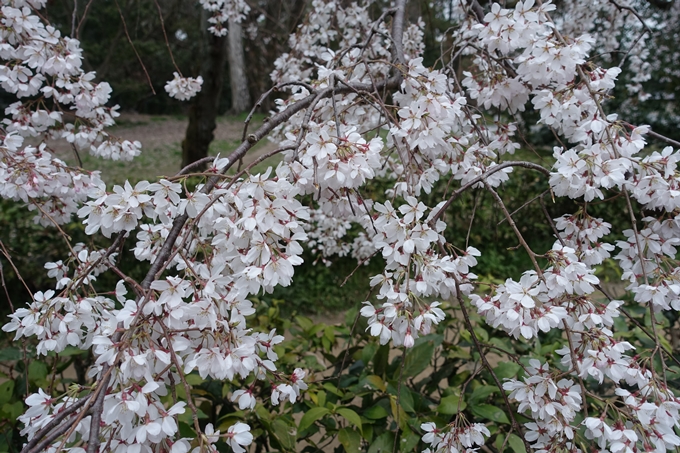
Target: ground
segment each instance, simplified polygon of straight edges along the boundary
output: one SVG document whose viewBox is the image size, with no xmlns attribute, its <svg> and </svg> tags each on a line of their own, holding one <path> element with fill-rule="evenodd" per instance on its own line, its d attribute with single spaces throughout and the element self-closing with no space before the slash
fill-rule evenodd
<svg viewBox="0 0 680 453">
<path fill-rule="evenodd" d="M 124 139 L 139 140 L 142 144 L 142 154 L 131 162 L 107 161 L 81 153 L 83 167 L 88 170 L 101 170 L 103 180 L 110 184 L 120 184 L 127 179 L 134 181 L 145 179 L 151 181 L 161 176 L 169 176 L 179 172 L 181 161 L 181 145 L 188 123 L 188 118 L 180 116 L 163 116 L 128 113 L 117 119 L 117 125 L 107 130 L 110 134 Z M 239 116 L 218 117 L 214 140 L 210 149 L 210 154 L 226 156 L 240 144 L 243 131 L 245 115 Z M 77 160 L 71 147 L 64 140 L 50 144 L 57 156 L 63 159 L 70 165 L 77 165 Z M 275 143 L 265 140 L 256 145 L 244 158 L 244 163 L 248 164 L 260 156 L 276 148 Z M 263 115 L 256 115 L 248 131 L 252 131 L 262 123 Z"/>
</svg>

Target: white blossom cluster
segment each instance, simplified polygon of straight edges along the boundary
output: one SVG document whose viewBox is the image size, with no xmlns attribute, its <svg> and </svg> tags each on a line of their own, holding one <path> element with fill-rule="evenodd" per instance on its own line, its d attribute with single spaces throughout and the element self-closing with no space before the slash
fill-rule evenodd
<svg viewBox="0 0 680 453">
<path fill-rule="evenodd" d="M 526 271 L 518 283 L 510 279 L 496 289 L 496 295 L 483 297 L 474 294 L 470 296 L 479 313 L 485 316 L 488 323 L 494 327 L 501 327 L 516 338 L 520 336 L 529 339 L 537 336 L 539 332 L 547 332 L 555 328 L 559 328 L 569 315 L 567 310 L 571 307 L 574 299 L 581 299 L 595 291 L 593 285 L 599 284 L 599 279 L 593 275 L 593 270 L 578 260 L 573 249 L 556 244 L 547 255 L 552 265 L 539 276 L 536 271 Z"/>
<path fill-rule="evenodd" d="M 527 432 L 525 436 L 526 441 L 533 442 L 533 447 L 539 451 L 549 451 L 551 446 L 565 444 L 566 448 L 571 448 L 575 430 L 572 424 L 577 414 L 581 410 L 582 400 L 581 387 L 569 379 L 561 379 L 556 382 L 551 374 L 548 366 L 535 359 L 531 359 L 526 370 L 528 375 L 523 381 L 513 380 L 506 382 L 503 386 L 505 390 L 510 391 L 509 397 L 519 403 L 518 412 L 522 413 L 526 412 L 530 413 L 535 422 L 526 424 Z"/>
<path fill-rule="evenodd" d="M 439 242 L 445 225 L 442 221 L 435 221 L 435 230 L 428 225 L 438 210 L 432 210 L 427 218 L 423 218 L 427 207 L 414 197 L 407 197 L 407 202 L 395 210 L 389 202 L 382 204 L 376 203 L 375 208 L 379 214 L 372 224 L 377 232 L 373 239 L 376 249 L 380 250 L 386 262 L 385 272 L 371 278 L 371 286 L 379 287 L 377 298 L 387 300 L 378 309 L 366 300 L 360 314 L 367 318 L 371 335 L 379 337 L 381 345 L 392 340 L 394 344 L 412 347 L 419 336 L 429 334 L 433 326 L 444 320 L 444 312 L 439 307 L 441 302 L 427 302 L 429 298 L 438 297 L 448 298 L 459 293 L 468 294 L 473 290 L 470 282 L 477 277 L 469 269 L 477 264 L 476 257 L 480 252 L 471 246 L 456 257 L 442 256 L 433 250 L 433 245 Z"/>
<path fill-rule="evenodd" d="M 390 54 L 389 43 L 382 39 L 373 39 L 362 48 L 359 47 L 370 34 L 372 29 L 384 36 L 390 33 L 384 22 L 374 24 L 368 10 L 369 4 L 353 3 L 344 9 L 338 1 L 313 0 L 312 9 L 306 21 L 289 40 L 290 52 L 282 55 L 274 62 L 275 68 L 271 76 L 274 83 L 295 82 L 305 82 L 316 80 L 323 82 L 331 73 L 352 81 L 369 81 L 371 76 L 380 77 L 389 74 L 388 58 Z M 422 35 L 416 35 L 417 40 L 410 44 L 415 52 L 419 51 L 422 44 Z M 338 53 L 330 49 L 332 43 L 337 40 L 340 48 L 348 50 Z M 417 34 L 411 27 L 407 33 Z"/>
<path fill-rule="evenodd" d="M 485 437 L 489 437 L 490 433 L 488 429 L 484 424 L 478 423 L 460 427 L 450 425 L 443 429 L 439 430 L 433 422 L 421 424 L 421 429 L 426 433 L 423 437 L 423 441 L 432 447 L 425 449 L 424 453 L 440 452 L 453 453 L 462 453 L 472 451 L 477 451 L 473 447 L 485 445 Z"/>
<path fill-rule="evenodd" d="M 169 81 L 165 86 L 165 90 L 170 96 L 179 100 L 184 101 L 193 98 L 200 90 L 204 79 L 200 75 L 196 78 L 188 77 L 183 77 L 175 71 L 173 80 Z"/>
<path fill-rule="evenodd" d="M 228 32 L 228 28 L 224 26 L 231 20 L 238 23 L 244 20 L 251 8 L 245 0 L 199 0 L 199 2 L 204 9 L 212 15 L 207 21 L 212 25 L 207 29 L 216 36 L 226 36 Z"/>
<path fill-rule="evenodd" d="M 287 375 L 277 370 L 278 346 L 284 338 L 275 331 L 257 332 L 247 325 L 255 310 L 249 298 L 291 284 L 306 244 L 328 264 L 332 255 L 351 255 L 362 263 L 375 255 L 385 269 L 370 279 L 377 301 L 364 301 L 361 311 L 378 342 L 409 348 L 445 319 L 444 301 L 469 301 L 486 323 L 521 341 L 531 341 L 558 328 L 569 345 L 556 351 L 559 362 L 553 369 L 533 358 L 523 379 L 506 380 L 504 388 L 530 419 L 524 438 L 536 451 L 579 450 L 579 430 L 603 451 L 666 451 L 680 445 L 677 397 L 630 344 L 614 334 L 614 322 L 621 314 L 622 301 L 601 302 L 595 268 L 614 254 L 635 301 L 655 312 L 680 309 L 680 272 L 675 253 L 680 240 L 678 150 L 645 151 L 648 127 L 629 127 L 602 108 L 621 70 L 586 63 L 596 40 L 582 30 L 563 34 L 550 15 L 555 5 L 524 0 L 507 9 L 494 3 L 484 17 L 468 15 L 454 37 L 473 64 L 461 81 L 451 66 L 435 69 L 424 67 L 422 25 L 405 25 L 402 36 L 392 36 L 385 16 L 375 22 L 367 5 L 314 0 L 309 18 L 290 39 L 290 52 L 276 60 L 272 80 L 291 95 L 277 101 L 272 138 L 282 146 L 283 162 L 256 175 L 247 168 L 238 177 L 224 174 L 237 159 L 216 157 L 203 182 L 189 190 L 182 175 L 108 188 L 98 174 L 70 168 L 50 155 L 44 140 L 59 137 L 104 158 L 131 158 L 139 152 L 139 144 L 114 140 L 102 130 L 116 117 L 116 109 L 105 107 L 111 89 L 82 70 L 79 45 L 44 23 L 36 13 L 41 1 L 4 0 L 1 15 L 0 84 L 20 100 L 7 109 L 0 149 L 0 196 L 29 204 L 44 224 L 66 222 L 77 212 L 90 235 L 100 232 L 117 246 L 134 235 L 134 257 L 152 264 L 148 277 L 140 284 L 117 271 L 115 250 L 91 250 L 77 244 L 68 258 L 44 265 L 57 290 L 36 292 L 27 307 L 18 309 L 3 328 L 19 339 L 36 337 L 38 354 L 60 353 L 70 346 L 93 351 L 95 362 L 87 374 L 97 385 L 56 397 L 41 390 L 27 398 L 28 411 L 20 418 L 29 441 L 72 406 L 98 400 L 102 419 L 87 408 L 46 448 L 81 453 L 94 427 L 100 451 L 186 453 L 193 440 L 179 437 L 177 417 L 193 405 L 177 399 L 172 390 L 190 374 L 236 383 L 230 398 L 241 410 L 253 410 L 263 395 L 251 380 L 270 393 L 265 397 L 274 405 L 297 402 L 306 388 L 306 372 L 299 368 Z M 486 294 L 476 288 L 477 248 L 445 236 L 450 204 L 466 188 L 500 189 L 515 166 L 542 173 L 553 195 L 591 202 L 615 190 L 654 215 L 642 219 L 644 228 L 624 229 L 616 247 L 602 241 L 615 227 L 585 210 L 555 219 L 556 243 L 541 256 L 525 247 L 536 266 L 518 280 L 509 278 Z M 520 113 L 531 107 L 540 115 L 539 126 L 550 127 L 565 143 L 555 149 L 552 169 L 508 159 L 518 148 Z M 434 452 L 474 451 L 491 435 L 487 426 L 457 420 L 440 429 L 433 423 L 422 424 L 423 440 Z M 219 439 L 240 453 L 254 440 L 248 424 L 238 422 L 222 433 L 211 425 L 196 430 L 200 444 L 214 452 Z M 213 13 L 211 31 L 223 36 L 228 20 L 242 20 L 250 7 L 242 0 L 201 0 L 202 6 Z M 601 412 L 576 421 L 585 401 L 584 379 L 613 389 Z M 198 93 L 202 80 L 176 76 L 165 88 L 172 97 L 184 100 Z M 98 294 L 90 283 L 109 269 L 121 278 L 116 287 Z M 447 187 L 444 199 L 425 203 L 437 184 Z M 55 100 L 62 109 L 44 110 L 32 98 Z M 38 146 L 23 146 L 24 137 L 38 137 Z M 403 40 L 403 56 L 394 45 Z M 381 177 L 380 189 L 370 183 Z M 64 118 L 70 109 L 75 121 Z"/>
<path fill-rule="evenodd" d="M 611 225 L 599 218 L 595 218 L 589 215 L 585 212 L 581 212 L 576 215 L 565 215 L 555 220 L 556 228 L 561 231 L 560 236 L 560 240 L 567 246 L 575 250 L 578 256 L 580 261 L 589 266 L 601 264 L 604 260 L 610 257 L 610 252 L 614 250 L 614 246 L 605 242 L 601 242 L 600 239 L 610 233 Z"/>
<path fill-rule="evenodd" d="M 32 8 L 41 7 L 45 2 L 33 1 L 5 1 L 2 7 L 2 17 L 0 21 L 0 38 L 4 46 L 0 56 L 4 63 L 0 65 L 0 83 L 5 91 L 16 95 L 18 99 L 38 97 L 46 100 L 50 99 L 64 107 L 60 110 L 49 111 L 39 107 L 53 101 L 25 103 L 19 100 L 5 110 L 6 118 L 3 122 L 6 131 L 25 137 L 47 136 L 65 139 L 81 150 L 86 150 L 95 155 L 107 158 L 128 160 L 139 154 L 140 143 L 136 142 L 120 141 L 105 133 L 104 128 L 113 124 L 113 119 L 118 115 L 117 108 L 105 107 L 112 89 L 106 82 L 94 83 L 95 74 L 83 72 L 80 42 L 68 37 L 62 37 L 60 32 L 50 25 L 45 25 Z M 76 121 L 67 121 L 66 115 L 73 115 Z"/>
<path fill-rule="evenodd" d="M 623 230 L 627 241 L 618 241 L 617 245 L 621 251 L 616 257 L 623 271 L 622 279 L 631 282 L 627 289 L 635 293 L 635 300 L 643 304 L 652 304 L 655 311 L 680 309 L 680 273 L 676 258 L 676 247 L 680 242 L 680 230 L 676 219 L 668 219 L 661 222 L 655 218 L 645 218 L 646 227 L 637 233 L 633 230 Z M 643 249 L 643 255 L 639 253 L 638 244 Z"/>
<path fill-rule="evenodd" d="M 115 160 L 129 160 L 140 153 L 140 143 L 116 139 L 103 130 L 113 124 L 118 108 L 105 106 L 111 90 L 107 82 L 93 83 L 94 74 L 83 71 L 81 51 L 78 41 L 61 35 L 53 26 L 45 25 L 33 9 L 43 7 L 44 1 L 4 1 L 2 5 L 0 19 L 0 39 L 3 45 L 0 54 L 0 83 L 5 91 L 16 95 L 18 101 L 6 107 L 0 150 L 0 193 L 6 198 L 24 202 L 37 212 L 36 220 L 45 225 L 66 222 L 88 196 L 101 182 L 98 174 L 75 171 L 53 156 L 45 143 L 50 138 L 66 139 L 77 151 L 86 151 L 94 155 Z M 40 142 L 35 146 L 26 146 L 23 140 L 28 137 Z M 47 105 L 55 105 L 52 111 Z"/>
</svg>

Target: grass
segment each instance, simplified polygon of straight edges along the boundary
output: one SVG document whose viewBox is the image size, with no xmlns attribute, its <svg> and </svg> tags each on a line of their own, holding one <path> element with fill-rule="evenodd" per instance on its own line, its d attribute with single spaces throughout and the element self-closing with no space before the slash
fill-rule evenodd
<svg viewBox="0 0 680 453">
<path fill-rule="evenodd" d="M 180 168 L 182 157 L 181 142 L 175 129 L 172 137 L 163 136 L 163 128 L 186 128 L 186 116 L 167 115 L 163 116 L 127 116 L 123 115 L 110 130 L 112 135 L 127 138 L 142 135 L 141 139 L 143 146 L 141 155 L 130 161 L 118 161 L 106 160 L 92 156 L 87 153 L 80 153 L 83 167 L 88 170 L 99 170 L 109 189 L 113 184 L 122 185 L 127 179 L 133 184 L 141 180 L 156 181 L 159 177 L 174 175 Z M 248 114 L 218 117 L 218 128 L 222 128 L 222 136 L 226 132 L 230 139 L 219 139 L 212 142 L 209 149 L 209 155 L 227 156 L 240 145 L 244 121 Z M 272 144 L 266 139 L 256 144 L 249 152 L 244 160 L 244 164 L 251 162 L 264 153 L 272 149 Z M 70 165 L 77 166 L 77 157 L 67 148 L 63 148 L 56 154 Z M 255 166 L 252 172 L 256 173 L 265 171 L 268 166 L 278 164 L 282 158 L 277 155 Z M 254 130 L 262 124 L 265 117 L 263 114 L 255 114 L 252 119 L 249 130 Z M 145 143 L 144 137 L 148 137 L 152 141 Z M 154 143 L 149 147 L 148 143 Z"/>
<path fill-rule="evenodd" d="M 120 161 L 106 160 L 87 154 L 81 154 L 81 158 L 84 168 L 88 170 L 100 170 L 102 178 L 110 188 L 113 184 L 122 185 L 127 179 L 133 184 L 141 180 L 154 180 L 161 176 L 175 174 L 181 162 L 181 150 L 178 144 L 152 148 L 143 148 L 141 155 L 130 161 Z M 75 157 L 70 156 L 63 159 L 70 165 L 75 165 Z"/>
</svg>

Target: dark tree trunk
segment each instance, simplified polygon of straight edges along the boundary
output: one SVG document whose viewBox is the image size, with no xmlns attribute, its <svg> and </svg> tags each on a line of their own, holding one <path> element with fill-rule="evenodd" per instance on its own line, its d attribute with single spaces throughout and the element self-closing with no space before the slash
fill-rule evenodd
<svg viewBox="0 0 680 453">
<path fill-rule="evenodd" d="M 226 48 L 227 38 L 215 36 L 208 32 L 206 38 L 207 47 L 202 57 L 201 72 L 203 79 L 202 88 L 194 100 L 189 111 L 189 122 L 184 140 L 182 144 L 182 167 L 187 165 L 207 156 L 210 143 L 213 141 L 220 96 L 223 80 L 227 53 Z"/>
<path fill-rule="evenodd" d="M 232 103 L 231 112 L 235 114 L 241 113 L 247 110 L 251 107 L 251 100 L 248 88 L 247 73 L 245 63 L 243 40 L 243 34 L 241 24 L 229 19 L 228 28 L 229 54 L 230 82 Z"/>
</svg>

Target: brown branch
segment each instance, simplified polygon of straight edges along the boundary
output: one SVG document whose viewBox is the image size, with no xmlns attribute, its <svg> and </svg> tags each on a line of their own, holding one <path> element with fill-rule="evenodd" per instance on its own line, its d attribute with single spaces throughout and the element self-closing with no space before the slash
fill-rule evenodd
<svg viewBox="0 0 680 453">
<path fill-rule="evenodd" d="M 92 411 L 92 417 L 90 423 L 90 430 L 87 449 L 87 453 L 97 453 L 99 450 L 100 441 L 99 436 L 101 425 L 101 416 L 103 412 L 104 401 L 111 375 L 112 368 L 105 364 L 102 370 L 106 375 L 99 384 L 98 388 L 99 392 L 91 409 Z"/>
<path fill-rule="evenodd" d="M 244 121 L 244 129 L 242 135 L 242 142 L 246 141 L 247 137 L 247 133 L 250 123 L 255 112 L 257 108 L 261 107 L 262 103 L 271 93 L 279 90 L 282 88 L 289 86 L 301 86 L 307 89 L 310 93 L 314 91 L 314 88 L 310 84 L 303 82 L 286 82 L 274 86 L 261 95 L 259 99 L 251 109 L 248 115 Z"/>
<path fill-rule="evenodd" d="M 5 246 L 3 242 L 0 239 L 0 251 L 4 257 L 8 260 L 16 276 L 20 280 L 24 287 L 27 291 L 29 295 L 32 295 L 33 293 L 26 283 L 13 262 L 10 255 Z M 11 301 L 10 304 L 11 306 Z"/>
<path fill-rule="evenodd" d="M 651 36 L 653 33 L 642 17 L 640 15 L 635 9 L 631 7 L 626 5 L 622 5 L 618 3 L 614 0 L 609 0 L 619 11 L 623 10 L 627 10 L 631 13 L 638 19 L 645 29 Z"/>
<path fill-rule="evenodd" d="M 180 170 L 175 176 L 179 176 L 187 174 L 192 169 L 197 167 L 201 167 L 204 164 L 211 162 L 215 160 L 215 156 L 208 156 L 193 162 L 189 164 Z"/>
<path fill-rule="evenodd" d="M 22 453 L 26 452 L 37 453 L 43 451 L 49 444 L 68 431 L 73 430 L 77 425 L 77 423 L 64 423 L 60 425 L 53 431 L 48 434 L 42 438 L 37 438 L 42 441 L 35 446 L 33 450 L 22 449 Z M 84 415 L 90 414 L 91 409 L 84 412 L 79 414 L 78 419 L 82 419 Z"/>
<path fill-rule="evenodd" d="M 88 401 L 92 394 L 88 394 L 56 415 L 51 421 L 38 431 L 30 441 L 26 444 L 22 450 L 22 452 L 31 450 L 38 442 L 38 441 L 49 433 L 67 417 L 75 411 L 81 408 Z M 63 424 L 67 426 L 70 424 Z"/>
<path fill-rule="evenodd" d="M 78 24 L 76 31 L 74 38 L 79 39 L 79 34 L 82 27 L 83 26 L 90 8 L 94 0 L 89 0 L 86 6 L 82 16 Z"/>
<path fill-rule="evenodd" d="M 650 129 L 647 133 L 649 135 L 676 148 L 680 148 L 680 142 L 655 132 Z"/>
<path fill-rule="evenodd" d="M 513 216 L 524 208 L 532 203 L 537 200 L 542 200 L 542 197 L 552 189 L 549 188 L 544 191 L 538 195 L 529 200 L 523 204 L 518 208 L 511 213 L 510 212 L 510 216 Z M 508 219 L 505 218 L 503 219 L 497 223 L 497 227 L 498 226 L 500 225 Z"/>
</svg>

